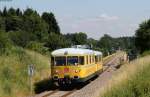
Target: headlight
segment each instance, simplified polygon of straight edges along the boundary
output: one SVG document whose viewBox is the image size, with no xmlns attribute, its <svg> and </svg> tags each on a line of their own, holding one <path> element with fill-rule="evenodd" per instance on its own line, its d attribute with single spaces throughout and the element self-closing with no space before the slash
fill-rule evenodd
<svg viewBox="0 0 150 97">
<path fill-rule="evenodd" d="M 75 70 L 75 73 L 78 73 L 79 71 L 80 70 Z"/>
<path fill-rule="evenodd" d="M 56 70 L 55 69 L 55 73 L 58 73 L 60 71 Z"/>
</svg>

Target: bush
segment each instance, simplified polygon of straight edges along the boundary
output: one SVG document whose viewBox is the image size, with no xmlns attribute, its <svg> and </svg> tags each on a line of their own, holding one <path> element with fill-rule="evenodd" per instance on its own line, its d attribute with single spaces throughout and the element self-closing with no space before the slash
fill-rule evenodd
<svg viewBox="0 0 150 97">
<path fill-rule="evenodd" d="M 140 24 L 138 29 L 136 30 L 135 37 L 135 45 L 140 52 L 141 53 L 142 53 L 147 50 L 150 50 L 150 19 L 149 19 L 145 21 Z"/>
<path fill-rule="evenodd" d="M 25 47 L 29 41 L 30 40 L 29 33 L 22 31 L 18 31 L 14 32 L 9 32 L 9 37 L 15 45 L 23 47 Z"/>
<path fill-rule="evenodd" d="M 150 51 L 144 51 L 141 56 L 145 56 L 150 55 Z"/>
<path fill-rule="evenodd" d="M 34 41 L 29 42 L 26 46 L 26 48 L 36 51 L 43 54 L 47 54 L 49 52 L 48 49 L 49 48 L 43 47 L 45 46 L 41 43 Z"/>
<path fill-rule="evenodd" d="M 0 32 L 0 55 L 5 53 L 8 47 L 8 50 L 11 46 L 11 41 L 9 39 L 7 34 L 3 32 Z"/>
<path fill-rule="evenodd" d="M 54 49 L 64 48 L 69 46 L 69 42 L 61 35 L 56 34 L 52 33 L 51 33 L 47 39 L 45 45 L 45 46 L 49 48 L 49 51 L 56 50 Z"/>
<path fill-rule="evenodd" d="M 35 93 L 41 93 L 41 92 L 53 89 L 55 89 L 55 87 L 52 82 L 53 81 L 49 79 L 46 79 L 42 80 L 38 82 L 37 82 L 34 84 L 35 88 L 34 89 Z"/>
</svg>

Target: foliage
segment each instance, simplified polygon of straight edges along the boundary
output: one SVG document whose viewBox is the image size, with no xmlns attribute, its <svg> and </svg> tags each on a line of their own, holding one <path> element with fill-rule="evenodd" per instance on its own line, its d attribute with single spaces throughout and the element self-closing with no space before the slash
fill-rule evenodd
<svg viewBox="0 0 150 97">
<path fill-rule="evenodd" d="M 54 85 L 52 81 L 53 80 L 47 79 L 43 79 L 45 80 L 42 80 L 38 82 L 37 82 L 34 84 L 35 88 L 34 89 L 35 93 L 40 93 L 48 90 L 52 90 L 53 88 L 53 90 L 57 87 L 54 87 Z"/>
<path fill-rule="evenodd" d="M 98 46 L 99 45 L 100 47 L 109 48 L 113 46 L 111 46 L 112 42 L 112 37 L 106 34 L 100 39 Z"/>
<path fill-rule="evenodd" d="M 141 56 L 145 56 L 150 55 L 150 51 L 144 51 L 141 55 Z"/>
<path fill-rule="evenodd" d="M 65 35 L 64 35 L 67 40 L 68 38 L 68 42 L 69 40 L 72 44 L 73 45 L 82 45 L 87 43 L 87 35 L 85 33 L 81 32 L 77 33 L 75 33 L 69 34 L 69 33 Z"/>
<path fill-rule="evenodd" d="M 29 32 L 30 32 L 32 36 L 32 40 L 40 41 L 44 40 L 42 39 L 48 35 L 48 26 L 45 22 L 39 15 L 36 11 L 32 11 L 34 10 L 28 8 L 24 13 L 23 20 L 24 26 L 22 27 L 24 31 Z"/>
<path fill-rule="evenodd" d="M 129 51 L 135 49 L 134 42 L 134 37 L 124 37 L 114 38 L 109 35 L 106 34 L 102 37 L 101 37 L 97 44 L 98 47 L 103 51 L 104 55 L 107 55 L 109 51 L 110 54 L 114 52 L 116 52 L 114 51 L 121 49 L 119 50 L 124 50 Z"/>
<path fill-rule="evenodd" d="M 36 11 L 30 8 L 28 8 L 24 11 L 22 12 L 19 8 L 17 9 L 11 8 L 7 9 L 6 7 L 2 10 L 4 11 L 0 11 L 0 31 L 2 31 L 8 33 L 9 33 L 9 35 L 14 44 L 22 47 L 26 47 L 27 43 L 31 41 L 36 41 L 42 43 L 46 41 L 44 40 L 48 38 L 49 31 L 50 32 L 60 34 L 60 29 L 58 25 L 54 15 L 52 14 L 54 13 L 48 13 L 48 16 L 43 16 L 43 17 L 39 15 Z M 45 20 L 45 18 L 47 18 L 50 20 Z"/>
<path fill-rule="evenodd" d="M 94 40 L 93 38 L 89 38 L 88 40 L 87 38 L 87 44 L 93 48 L 91 49 L 98 50 L 98 46 L 97 46 L 98 44 L 98 40 Z"/>
<path fill-rule="evenodd" d="M 34 10 L 30 8 L 28 8 L 24 11 L 22 11 L 18 8 L 19 9 L 9 8 L 11 9 L 4 8 L 3 11 L 0 11 L 0 31 L 2 31 L 8 33 L 9 37 L 13 44 L 19 46 L 37 51 L 41 53 L 46 52 L 47 52 L 47 47 L 49 51 L 51 51 L 60 48 L 67 47 L 71 47 L 71 45 L 82 45 L 87 44 L 93 48 L 91 49 L 97 50 L 101 50 L 106 56 L 108 53 L 112 53 L 116 50 L 121 49 L 127 50 L 135 48 L 134 47 L 134 38 L 130 37 L 126 37 L 114 38 L 106 34 L 101 38 L 99 40 L 91 39 L 93 38 L 88 39 L 86 33 L 83 32 L 66 34 L 65 35 L 61 34 L 60 29 L 54 14 L 51 12 L 43 12 L 41 16 Z"/>
<path fill-rule="evenodd" d="M 15 32 L 9 32 L 9 37 L 15 46 L 16 45 L 21 46 L 21 47 L 25 47 L 28 43 L 30 40 L 30 36 L 27 32 L 21 31 L 17 31 Z"/>
<path fill-rule="evenodd" d="M 6 52 L 6 48 L 7 49 L 11 48 L 11 43 L 9 39 L 7 34 L 3 32 L 0 32 L 0 56 L 1 54 Z"/>
<path fill-rule="evenodd" d="M 140 24 L 139 27 L 136 32 L 135 37 L 135 44 L 137 48 L 140 52 L 141 53 L 142 53 L 146 50 L 150 50 L 150 19 Z"/>
<path fill-rule="evenodd" d="M 48 25 L 48 32 L 51 33 L 53 32 L 57 34 L 60 34 L 60 29 L 57 22 L 53 13 L 49 13 L 45 12 L 42 14 L 42 18 Z"/>
<path fill-rule="evenodd" d="M 0 31 L 5 31 L 5 22 L 4 18 L 0 17 Z"/>
<path fill-rule="evenodd" d="M 24 25 L 22 23 L 22 19 L 17 16 L 10 16 L 6 18 L 5 19 L 5 28 L 6 32 L 11 31 L 16 31 L 20 30 L 22 25 Z"/>
<path fill-rule="evenodd" d="M 46 41 L 45 46 L 49 48 L 49 52 L 50 51 L 61 48 L 67 47 L 69 43 L 68 44 L 68 40 L 67 42 L 66 40 L 62 35 L 54 34 L 56 33 L 51 33 Z"/>
<path fill-rule="evenodd" d="M 47 48 L 43 46 L 44 44 L 34 41 L 30 41 L 26 46 L 26 48 L 30 49 L 34 51 L 36 51 L 42 54 L 46 54 L 44 55 L 48 54 L 48 48 Z"/>
</svg>

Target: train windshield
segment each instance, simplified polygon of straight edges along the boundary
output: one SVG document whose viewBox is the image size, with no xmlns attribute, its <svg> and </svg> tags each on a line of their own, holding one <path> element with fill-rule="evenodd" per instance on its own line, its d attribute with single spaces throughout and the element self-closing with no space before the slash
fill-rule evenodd
<svg viewBox="0 0 150 97">
<path fill-rule="evenodd" d="M 67 64 L 70 65 L 77 65 L 78 63 L 78 57 L 76 56 L 68 56 L 67 59 Z"/>
<path fill-rule="evenodd" d="M 68 66 L 75 65 L 73 66 L 80 65 L 84 65 L 84 57 L 83 56 L 77 57 L 79 56 L 67 56 L 69 57 L 63 56 L 59 56 L 61 57 L 54 57 L 56 58 L 52 57 L 51 60 L 52 65 L 57 66 L 63 66 L 70 65 Z"/>
<path fill-rule="evenodd" d="M 55 60 L 54 65 L 57 66 L 62 66 L 66 65 L 66 57 L 55 57 Z"/>
</svg>

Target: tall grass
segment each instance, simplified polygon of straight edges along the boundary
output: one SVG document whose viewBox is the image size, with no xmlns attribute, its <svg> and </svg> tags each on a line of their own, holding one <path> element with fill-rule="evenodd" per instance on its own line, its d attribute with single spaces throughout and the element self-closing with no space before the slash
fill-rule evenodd
<svg viewBox="0 0 150 97">
<path fill-rule="evenodd" d="M 25 97 L 30 94 L 29 89 L 29 80 L 28 71 L 27 69 L 29 64 L 34 64 L 35 70 L 35 72 L 33 78 L 33 82 L 35 82 L 45 78 L 49 77 L 50 73 L 49 62 L 49 58 L 40 54 L 29 50 L 25 50 L 21 48 L 17 47 L 12 47 L 10 51 L 9 49 L 9 53 L 1 55 L 0 58 L 0 97 Z"/>
<path fill-rule="evenodd" d="M 145 51 L 141 54 L 142 58 L 144 56 L 150 55 L 150 50 L 146 51 Z"/>
<path fill-rule="evenodd" d="M 102 92 L 100 96 L 105 97 L 150 97 L 150 56 L 145 56 L 145 57 L 138 59 L 132 62 L 121 67 L 120 70 L 115 73 L 114 76 L 107 86 L 106 85 L 103 89 L 103 94 Z"/>
</svg>

